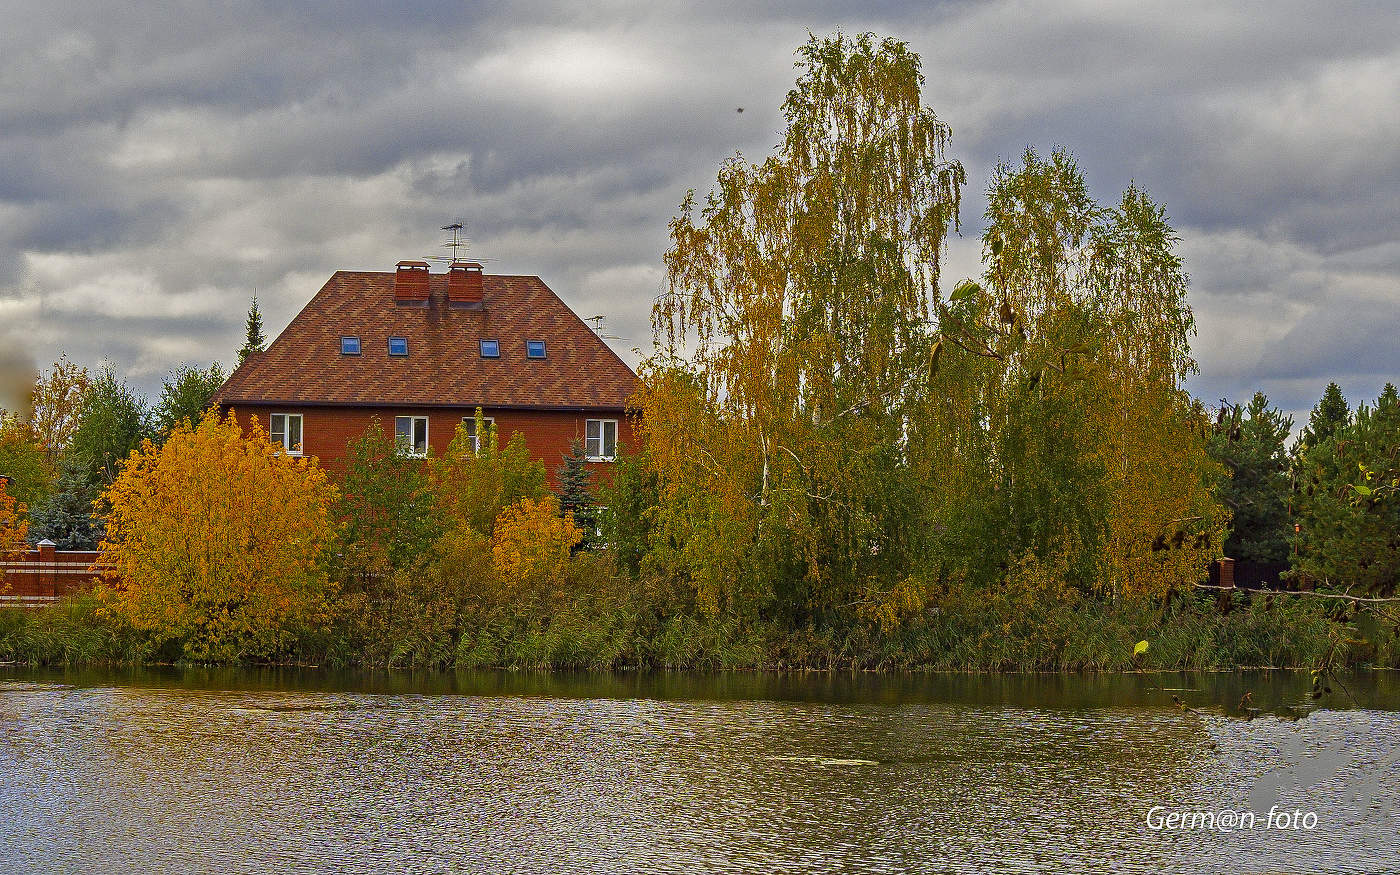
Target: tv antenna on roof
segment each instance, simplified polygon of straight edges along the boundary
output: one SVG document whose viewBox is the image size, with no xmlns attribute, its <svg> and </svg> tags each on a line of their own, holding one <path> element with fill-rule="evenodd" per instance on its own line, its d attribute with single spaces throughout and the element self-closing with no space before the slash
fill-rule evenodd
<svg viewBox="0 0 1400 875">
<path fill-rule="evenodd" d="M 442 244 L 443 248 L 452 248 L 452 261 L 458 261 L 459 249 L 465 249 L 468 244 L 468 240 L 460 234 L 464 230 L 464 225 L 460 220 L 455 222 L 441 227 L 441 230 L 452 232 L 452 239 L 448 242 Z"/>
<path fill-rule="evenodd" d="M 600 314 L 596 314 L 585 318 L 585 321 L 593 323 L 593 328 L 596 334 L 601 338 L 606 340 L 609 339 L 621 340 L 630 342 L 629 338 L 603 333 L 603 322 L 607 316 Z"/>
<path fill-rule="evenodd" d="M 454 263 L 463 259 L 471 241 L 463 233 L 465 226 L 463 221 L 459 220 L 441 227 L 441 231 L 451 231 L 451 239 L 441 244 L 442 248 L 449 248 L 453 251 L 451 256 L 439 255 L 428 255 L 423 257 L 425 261 Z M 471 260 L 479 262 L 487 262 L 493 260 L 476 256 Z"/>
</svg>

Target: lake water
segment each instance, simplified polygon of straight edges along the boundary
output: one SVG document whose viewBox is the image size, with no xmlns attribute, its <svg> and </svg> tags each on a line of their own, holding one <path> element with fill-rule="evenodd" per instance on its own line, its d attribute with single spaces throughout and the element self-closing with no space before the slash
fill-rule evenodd
<svg viewBox="0 0 1400 875">
<path fill-rule="evenodd" d="M 1312 709 L 1306 673 L 1078 676 L 648 675 L 586 676 L 515 673 L 368 676 L 286 672 L 52 672 L 0 668 L 0 872 L 824 872 L 828 871 L 923 872 L 1400 872 L 1400 677 L 1387 673 L 1343 678 L 1319 709 Z M 1215 825 L 1166 826 L 1166 815 L 1209 811 Z M 1227 829 L 1222 813 L 1248 809 L 1259 805 L 1255 826 Z M 1262 713 L 1248 720 L 1230 715 L 1247 689 Z M 1271 803 L 1299 823 L 1263 823 Z"/>
</svg>

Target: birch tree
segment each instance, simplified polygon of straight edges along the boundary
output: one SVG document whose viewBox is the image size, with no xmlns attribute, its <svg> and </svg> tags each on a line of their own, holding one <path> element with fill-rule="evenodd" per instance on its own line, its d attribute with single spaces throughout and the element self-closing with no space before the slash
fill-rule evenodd
<svg viewBox="0 0 1400 875">
<path fill-rule="evenodd" d="M 913 492 L 900 473 L 911 404 L 920 391 L 932 345 L 930 329 L 945 238 L 956 224 L 965 170 L 946 154 L 952 131 L 922 102 L 921 60 L 900 41 L 839 34 L 811 40 L 797 52 L 798 81 L 782 106 L 788 128 L 774 155 L 757 164 L 738 156 L 726 162 L 702 207 L 691 192 L 670 225 L 671 246 L 665 257 L 669 283 L 652 316 L 659 352 L 646 364 L 646 435 L 664 492 L 662 532 L 679 549 L 706 543 L 691 556 L 705 606 L 718 610 L 741 570 L 731 547 L 753 543 L 776 581 L 795 578 L 803 583 L 789 592 L 753 592 L 752 597 L 776 596 L 791 610 L 832 603 L 896 565 L 917 538 L 906 537 Z"/>
</svg>

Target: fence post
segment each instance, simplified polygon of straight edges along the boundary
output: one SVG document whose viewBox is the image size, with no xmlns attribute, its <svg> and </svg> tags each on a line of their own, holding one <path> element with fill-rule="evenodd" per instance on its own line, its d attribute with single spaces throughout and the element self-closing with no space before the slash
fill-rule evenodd
<svg viewBox="0 0 1400 875">
<path fill-rule="evenodd" d="M 56 544 L 47 538 L 37 544 L 39 555 L 39 595 L 57 596 L 56 581 Z"/>
</svg>

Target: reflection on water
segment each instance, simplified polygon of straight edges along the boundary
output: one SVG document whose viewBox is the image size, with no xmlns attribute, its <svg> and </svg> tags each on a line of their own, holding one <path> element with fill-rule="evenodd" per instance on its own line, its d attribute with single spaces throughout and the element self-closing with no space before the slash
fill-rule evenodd
<svg viewBox="0 0 1400 875">
<path fill-rule="evenodd" d="M 1400 871 L 1395 809 L 1400 753 L 1400 679 L 1385 673 L 1346 680 L 1352 699 L 1333 693 L 1329 709 L 1308 713 L 1306 674 L 1073 676 L 659 675 L 585 676 L 507 673 L 375 677 L 280 672 L 46 673 L 12 670 L 0 679 L 0 872 L 281 871 L 946 871 Z M 1280 807 L 1317 811 L 1314 830 L 1152 830 L 1145 821 L 1150 809 L 1246 809 L 1261 775 L 1273 774 Z M 1247 722 L 1226 715 L 1247 688 L 1265 713 Z M 1174 694 L 1196 710 L 1184 714 L 1170 702 Z"/>
</svg>

